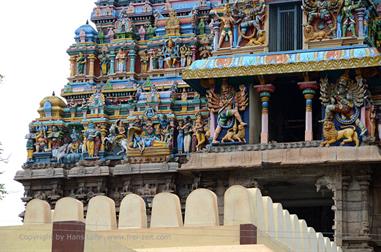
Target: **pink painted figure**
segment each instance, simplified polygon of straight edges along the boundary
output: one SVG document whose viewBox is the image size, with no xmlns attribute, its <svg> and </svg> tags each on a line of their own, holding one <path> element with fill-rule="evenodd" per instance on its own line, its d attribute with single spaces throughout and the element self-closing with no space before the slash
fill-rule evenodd
<svg viewBox="0 0 381 252">
<path fill-rule="evenodd" d="M 114 32 L 112 28 L 109 28 L 107 36 L 110 40 L 111 42 L 114 38 Z"/>
<path fill-rule="evenodd" d="M 139 29 L 140 40 L 145 40 L 145 37 L 146 31 L 143 25 L 141 25 Z"/>
</svg>

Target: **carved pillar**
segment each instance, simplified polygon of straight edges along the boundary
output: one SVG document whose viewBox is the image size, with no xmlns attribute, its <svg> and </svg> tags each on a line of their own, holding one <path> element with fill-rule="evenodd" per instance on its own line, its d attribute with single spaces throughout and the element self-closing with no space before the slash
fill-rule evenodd
<svg viewBox="0 0 381 252">
<path fill-rule="evenodd" d="M 94 54 L 90 54 L 88 58 L 89 58 L 89 75 L 90 77 L 94 77 L 94 66 L 95 60 L 96 58 Z"/>
<path fill-rule="evenodd" d="M 341 232 L 341 237 L 335 234 L 335 242 L 336 242 L 338 246 L 342 246 L 343 244 L 344 235 L 347 234 L 348 229 L 347 226 L 347 215 L 348 215 L 346 211 L 347 207 L 347 194 L 350 183 L 351 177 L 342 175 L 341 191 L 342 193 L 341 198 L 342 196 L 342 223 L 341 228 L 342 234 Z"/>
<path fill-rule="evenodd" d="M 355 11 L 357 12 L 358 24 L 358 37 L 364 37 L 364 20 L 365 8 L 359 8 Z"/>
<path fill-rule="evenodd" d="M 220 22 L 217 20 L 218 21 L 214 21 L 213 26 L 214 35 L 213 44 L 213 50 L 216 51 L 219 49 L 219 38 Z"/>
<path fill-rule="evenodd" d="M 371 177 L 369 174 L 365 174 L 356 177 L 358 181 L 360 186 L 362 203 L 361 210 L 361 224 L 362 226 L 360 231 L 360 235 L 367 236 L 369 236 L 369 196 L 368 198 L 369 192 L 369 188 Z"/>
<path fill-rule="evenodd" d="M 316 82 L 317 81 L 306 81 L 302 82 L 298 82 L 298 86 L 300 90 L 302 90 L 304 97 L 306 101 L 305 123 L 305 141 L 312 141 L 313 139 L 312 116 L 312 101 L 316 92 L 316 91 L 319 87 Z"/>
<path fill-rule="evenodd" d="M 102 124 L 100 125 L 101 139 L 101 144 L 102 142 L 100 150 L 102 152 L 106 151 L 105 150 L 105 144 L 104 146 L 105 139 L 107 135 L 107 126 L 106 124 Z"/>
<path fill-rule="evenodd" d="M 343 226 L 344 214 L 343 216 L 345 192 L 347 190 L 349 182 L 347 182 L 345 187 L 343 183 L 343 177 L 341 171 L 337 171 L 333 176 L 325 176 L 321 177 L 316 181 L 315 185 L 318 192 L 325 188 L 326 188 L 333 193 L 332 199 L 334 202 L 332 209 L 334 212 L 334 224 L 332 228 L 334 232 L 334 239 L 337 245 L 340 246 L 342 245 L 343 235 L 345 234 Z"/>
<path fill-rule="evenodd" d="M 115 53 L 112 49 L 110 52 L 109 58 L 110 56 L 110 67 L 109 72 L 110 74 L 114 74 L 115 72 Z"/>
<path fill-rule="evenodd" d="M 70 77 L 74 77 L 76 73 L 76 57 L 74 56 L 70 56 Z"/>
<path fill-rule="evenodd" d="M 135 72 L 135 61 L 136 55 L 135 50 L 131 50 L 129 51 L 130 61 L 130 72 L 133 73 Z"/>
<path fill-rule="evenodd" d="M 262 105 L 262 110 L 261 117 L 262 117 L 261 124 L 262 122 L 261 129 L 261 143 L 263 144 L 268 143 L 268 113 L 269 101 L 272 93 L 274 92 L 275 88 L 272 84 L 267 84 L 263 85 L 258 85 L 254 86 L 256 90 L 259 94 L 261 99 Z"/>
</svg>

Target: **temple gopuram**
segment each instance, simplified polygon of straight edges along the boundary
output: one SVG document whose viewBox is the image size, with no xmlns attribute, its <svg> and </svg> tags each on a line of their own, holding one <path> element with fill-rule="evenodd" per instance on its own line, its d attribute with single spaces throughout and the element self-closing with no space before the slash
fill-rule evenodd
<svg viewBox="0 0 381 252">
<path fill-rule="evenodd" d="M 83 202 L 85 213 L 90 199 L 101 194 L 115 200 L 117 212 L 124 197 L 131 193 L 141 196 L 147 205 L 147 215 L 151 216 L 152 198 L 160 192 L 171 192 L 179 196 L 183 213 L 187 196 L 197 188 L 207 188 L 217 194 L 219 210 L 223 210 L 223 194 L 232 184 L 259 188 L 264 196 L 269 196 L 290 212 L 305 220 L 308 225 L 332 239 L 346 252 L 366 252 L 381 251 L 381 162 L 381 4 L 376 0 L 242 0 L 231 2 L 211 0 L 98 0 L 88 21 L 75 30 L 73 43 L 67 50 L 70 68 L 70 75 L 59 96 L 55 93 L 42 99 L 38 109 L 39 117 L 30 123 L 26 139 L 27 160 L 14 178 L 26 188 L 22 201 L 26 204 L 35 198 L 47 201 L 53 209 L 59 199 L 69 196 Z"/>
</svg>

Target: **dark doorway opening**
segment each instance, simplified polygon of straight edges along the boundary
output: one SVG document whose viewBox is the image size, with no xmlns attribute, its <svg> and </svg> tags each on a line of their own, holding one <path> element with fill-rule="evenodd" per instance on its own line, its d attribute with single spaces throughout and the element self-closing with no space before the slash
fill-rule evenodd
<svg viewBox="0 0 381 252">
<path fill-rule="evenodd" d="M 289 214 L 296 214 L 299 219 L 304 219 L 308 226 L 312 227 L 318 232 L 322 232 L 323 236 L 328 237 L 332 240 L 333 238 L 333 232 L 332 227 L 334 224 L 334 213 L 331 209 L 331 206 L 314 206 L 312 207 L 290 207 L 286 209 L 291 213 Z"/>
<path fill-rule="evenodd" d="M 277 142 L 293 142 L 304 141 L 305 125 L 305 100 L 303 96 L 302 91 L 298 89 L 297 81 L 289 78 L 279 78 L 274 85 L 276 89 L 275 90 L 271 97 L 269 112 L 269 140 Z"/>
</svg>

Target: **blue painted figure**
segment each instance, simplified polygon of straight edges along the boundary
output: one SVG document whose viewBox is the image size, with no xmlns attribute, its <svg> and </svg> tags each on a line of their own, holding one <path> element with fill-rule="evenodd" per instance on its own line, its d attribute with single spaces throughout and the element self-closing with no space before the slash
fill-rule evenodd
<svg viewBox="0 0 381 252">
<path fill-rule="evenodd" d="M 178 131 L 177 140 L 177 144 L 178 154 L 182 154 L 183 153 L 184 143 L 184 123 L 181 119 L 179 122 L 179 126 L 177 127 Z"/>
</svg>

